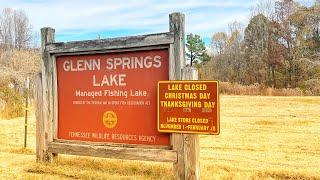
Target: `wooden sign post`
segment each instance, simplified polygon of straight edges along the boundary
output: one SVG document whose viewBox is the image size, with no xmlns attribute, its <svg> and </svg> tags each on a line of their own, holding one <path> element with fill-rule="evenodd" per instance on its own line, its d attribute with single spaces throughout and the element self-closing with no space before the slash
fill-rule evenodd
<svg viewBox="0 0 320 180">
<path fill-rule="evenodd" d="M 177 151 L 177 160 L 174 164 L 174 171 L 176 179 L 200 179 L 199 149 L 199 140 L 198 135 L 186 135 L 179 133 L 172 133 L 171 138 L 171 142 L 173 149 Z M 198 80 L 198 73 L 196 69 L 192 68 L 185 68 L 185 62 L 186 64 L 185 55 L 185 18 L 184 14 L 178 13 L 170 14 L 170 31 L 174 33 L 174 42 L 172 50 L 171 65 L 170 80 Z"/>
<path fill-rule="evenodd" d="M 41 28 L 43 63 L 42 73 L 38 75 L 37 84 L 37 126 L 36 131 L 37 149 L 37 160 L 51 162 L 59 153 L 122 159 L 143 160 L 174 163 L 174 172 L 176 179 L 199 179 L 199 142 L 197 135 L 186 135 L 178 133 L 158 133 L 157 128 L 157 82 L 165 80 L 198 79 L 196 69 L 185 69 L 184 15 L 180 13 L 172 13 L 170 17 L 170 32 L 137 36 L 62 43 L 55 43 L 54 34 L 55 30 L 51 28 Z"/>
</svg>

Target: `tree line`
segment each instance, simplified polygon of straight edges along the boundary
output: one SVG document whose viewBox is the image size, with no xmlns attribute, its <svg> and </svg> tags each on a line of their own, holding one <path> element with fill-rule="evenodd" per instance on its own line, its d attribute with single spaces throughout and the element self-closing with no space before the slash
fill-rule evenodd
<svg viewBox="0 0 320 180">
<path fill-rule="evenodd" d="M 4 8 L 0 14 L 0 49 L 21 49 L 26 48 L 30 46 L 33 39 L 32 32 L 32 27 L 26 14 L 23 10 L 17 10 L 9 8 Z"/>
<path fill-rule="evenodd" d="M 217 32 L 212 35 L 210 48 L 206 48 L 204 43 L 199 35 L 193 34 L 187 35 L 187 58 L 191 65 L 199 67 L 200 71 L 200 77 L 204 79 L 217 79 L 221 81 L 232 82 L 247 85 L 254 84 L 258 84 L 269 87 L 282 88 L 294 88 L 309 89 L 313 87 L 319 87 L 320 92 L 320 48 L 320 0 L 316 0 L 312 6 L 308 7 L 304 6 L 293 0 L 261 0 L 256 7 L 254 7 L 248 24 L 246 27 L 240 23 L 236 22 L 228 24 L 228 32 Z M 32 27 L 26 14 L 23 10 L 16 10 L 9 8 L 5 8 L 0 13 L 0 65 L 8 64 L 8 49 L 29 49 L 32 42 L 33 42 Z"/>
<path fill-rule="evenodd" d="M 33 35 L 32 26 L 26 14 L 23 10 L 17 10 L 9 8 L 5 8 L 0 10 L 0 96 L 1 94 L 1 88 L 5 88 L 9 84 L 13 85 L 18 90 L 23 88 L 23 83 L 26 77 L 32 77 L 36 73 L 40 71 L 41 59 L 41 54 L 39 49 L 33 48 L 34 37 Z"/>
<path fill-rule="evenodd" d="M 249 24 L 245 27 L 237 21 L 229 24 L 228 32 L 217 32 L 213 34 L 210 47 L 211 57 L 207 58 L 208 50 L 204 51 L 204 47 L 200 48 L 200 55 L 198 59 L 190 58 L 191 53 L 196 54 L 190 47 L 198 47 L 193 45 L 195 37 L 202 39 L 197 35 L 191 35 L 187 36 L 187 57 L 189 61 L 195 62 L 200 69 L 201 77 L 205 79 L 217 79 L 221 81 L 232 82 L 247 85 L 259 83 L 257 84 L 277 88 L 294 88 L 298 87 L 302 89 L 312 88 L 320 85 L 320 0 L 315 1 L 313 5 L 309 7 L 304 6 L 292 0 L 284 0 L 270 1 L 266 0 L 261 2 L 253 9 Z M 205 43 L 201 41 L 200 46 Z"/>
</svg>

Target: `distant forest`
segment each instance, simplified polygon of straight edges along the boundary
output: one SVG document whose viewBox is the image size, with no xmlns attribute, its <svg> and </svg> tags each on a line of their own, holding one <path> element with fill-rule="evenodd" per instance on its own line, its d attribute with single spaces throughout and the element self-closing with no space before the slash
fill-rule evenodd
<svg viewBox="0 0 320 180">
<path fill-rule="evenodd" d="M 212 35 L 210 47 L 205 46 L 199 35 L 188 34 L 186 40 L 186 56 L 189 64 L 198 67 L 201 79 L 212 79 L 244 86 L 258 85 L 260 87 L 268 87 L 278 89 L 298 89 L 304 92 L 309 91 L 307 94 L 320 95 L 320 0 L 315 0 L 312 5 L 307 7 L 293 0 L 260 0 L 258 4 L 253 8 L 246 27 L 242 24 L 238 22 L 229 23 L 227 32 L 217 32 Z M 32 26 L 26 14 L 23 10 L 17 10 L 6 8 L 1 11 L 0 16 L 0 86 L 10 83 L 20 87 L 26 76 L 32 77 L 36 73 L 40 71 L 41 63 L 41 54 L 39 48 L 35 48 L 35 38 L 33 34 Z"/>
<path fill-rule="evenodd" d="M 320 0 L 315 1 L 311 7 L 307 7 L 292 0 L 280 0 L 276 1 L 261 1 L 257 6 L 253 8 L 249 23 L 246 27 L 237 22 L 229 24 L 228 32 L 218 32 L 213 34 L 209 51 L 211 53 L 199 52 L 200 56 L 197 58 L 190 59 L 190 46 L 193 46 L 194 40 L 192 40 L 193 35 L 187 37 L 187 53 L 188 61 L 192 61 L 200 70 L 200 75 L 202 79 L 217 79 L 224 82 L 230 82 L 245 85 L 259 84 L 266 87 L 281 88 L 299 88 L 302 90 L 320 91 Z M 205 57 L 209 54 L 209 58 Z"/>
</svg>

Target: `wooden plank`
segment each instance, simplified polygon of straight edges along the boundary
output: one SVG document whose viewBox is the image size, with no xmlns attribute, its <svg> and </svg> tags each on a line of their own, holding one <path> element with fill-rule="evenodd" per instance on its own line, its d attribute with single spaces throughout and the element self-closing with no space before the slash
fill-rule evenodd
<svg viewBox="0 0 320 180">
<path fill-rule="evenodd" d="M 100 157 L 120 159 L 139 160 L 151 161 L 166 162 L 177 162 L 177 152 L 172 150 L 154 149 L 135 148 L 117 147 L 104 146 L 84 145 L 66 143 L 48 142 L 48 151 L 54 153 L 71 154 L 76 155 L 89 156 Z"/>
<path fill-rule="evenodd" d="M 51 59 L 49 54 L 46 48 L 46 44 L 49 43 L 53 43 L 54 41 L 55 36 L 54 34 L 55 30 L 51 28 L 42 28 L 41 31 L 41 41 L 43 65 L 42 70 L 42 86 L 43 94 L 42 92 L 43 98 L 42 97 L 43 118 L 44 126 L 45 142 L 49 142 L 53 140 L 52 133 L 52 111 L 53 107 L 52 96 L 52 80 Z M 52 160 L 53 154 L 48 152 L 47 149 L 47 143 L 45 143 L 44 151 L 45 157 L 44 156 L 44 161 L 51 162 Z"/>
<path fill-rule="evenodd" d="M 192 180 L 196 180 L 200 179 L 200 156 L 199 139 L 199 135 L 195 134 L 184 134 L 184 149 L 185 169 L 185 179 Z"/>
<path fill-rule="evenodd" d="M 198 80 L 198 70 L 194 67 L 186 67 L 182 69 L 182 80 Z"/>
<path fill-rule="evenodd" d="M 176 69 L 175 66 L 174 50 L 174 44 L 170 44 L 169 53 L 169 80 L 178 80 L 174 77 L 176 77 L 175 74 Z"/>
<path fill-rule="evenodd" d="M 184 149 L 185 171 L 185 179 L 192 180 L 196 180 L 200 179 L 200 166 L 199 159 L 200 161 L 199 155 L 200 157 L 199 139 L 199 135 L 195 134 L 184 134 Z M 192 67 L 185 67 L 182 71 L 182 80 L 198 80 L 198 72 L 196 68 Z"/>
<path fill-rule="evenodd" d="M 170 31 L 173 32 L 174 32 L 174 49 L 175 67 L 176 71 L 175 72 L 176 76 L 174 80 L 181 80 L 181 70 L 185 67 L 186 63 L 185 56 L 185 18 L 184 14 L 180 13 L 173 13 L 169 15 L 170 21 Z"/>
<path fill-rule="evenodd" d="M 182 180 L 184 180 L 185 174 L 185 168 L 184 143 L 184 135 L 180 133 L 172 133 L 172 139 L 171 137 L 173 148 L 173 150 L 177 151 L 177 162 L 174 163 L 174 168 L 173 166 L 174 174 L 175 179 Z"/>
<path fill-rule="evenodd" d="M 44 126 L 43 115 L 43 104 L 42 99 L 43 101 L 43 94 L 42 96 L 43 91 L 42 80 L 42 74 L 40 73 L 35 76 L 35 85 L 36 109 L 36 160 L 38 161 L 42 161 L 44 160 L 45 142 Z"/>
<path fill-rule="evenodd" d="M 43 69 L 41 74 L 42 78 L 41 76 L 42 83 L 41 81 L 42 87 L 42 106 L 40 107 L 38 107 L 42 109 L 42 118 L 43 126 L 42 133 L 44 134 L 43 138 L 44 146 L 44 158 L 41 160 L 46 161 L 51 161 L 51 157 L 47 152 L 47 143 L 46 143 L 48 136 L 47 128 L 48 116 L 48 97 L 47 84 L 46 77 L 44 69 Z"/>
<path fill-rule="evenodd" d="M 175 71 L 176 70 L 175 67 L 175 63 L 176 59 L 174 57 L 174 44 L 170 44 L 169 53 L 169 80 L 176 80 Z M 170 143 L 172 147 L 173 147 L 175 143 L 174 144 L 175 136 L 177 135 L 171 134 L 170 135 Z M 159 96 L 157 97 L 159 98 Z M 159 101 L 159 99 L 157 100 Z"/>
<path fill-rule="evenodd" d="M 115 38 L 103 39 L 95 40 L 79 41 L 69 42 L 63 43 L 63 42 L 47 44 L 46 47 L 49 53 L 53 54 L 60 53 L 66 53 L 92 51 L 96 51 L 116 49 L 123 49 L 141 47 L 153 46 L 160 45 L 170 44 L 174 42 L 174 37 L 172 32 L 168 32 L 164 33 L 154 34 L 134 36 Z"/>
<path fill-rule="evenodd" d="M 123 49 L 109 49 L 97 51 L 98 50 L 91 51 L 73 52 L 66 52 L 62 53 L 52 54 L 54 56 L 71 55 L 80 55 L 95 54 L 99 54 L 119 52 L 128 52 L 139 51 L 150 50 L 165 49 L 169 49 L 169 46 L 171 45 L 158 45 L 158 46 L 140 47 L 131 48 Z"/>
<path fill-rule="evenodd" d="M 185 65 L 185 56 L 184 51 L 185 53 L 184 36 L 185 27 L 184 24 L 184 14 L 180 13 L 173 13 L 169 15 L 169 19 L 170 31 L 174 33 L 174 43 L 173 47 L 170 52 L 171 52 L 170 58 L 173 58 L 168 62 L 170 62 L 169 71 L 170 80 L 181 80 L 181 70 Z M 185 171 L 184 148 L 184 138 L 183 134 L 173 133 L 171 136 L 171 143 L 173 147 L 173 150 L 177 150 L 178 158 L 176 163 L 174 163 L 174 173 L 175 179 L 184 179 L 185 177 Z"/>
<path fill-rule="evenodd" d="M 82 141 L 74 140 L 70 140 L 54 139 L 54 142 L 61 143 L 68 143 L 72 144 L 87 145 L 103 146 L 118 147 L 136 148 L 154 149 L 163 149 L 172 150 L 172 146 L 155 145 L 151 145 L 135 144 L 124 144 L 120 143 L 102 142 L 92 142 Z"/>
</svg>

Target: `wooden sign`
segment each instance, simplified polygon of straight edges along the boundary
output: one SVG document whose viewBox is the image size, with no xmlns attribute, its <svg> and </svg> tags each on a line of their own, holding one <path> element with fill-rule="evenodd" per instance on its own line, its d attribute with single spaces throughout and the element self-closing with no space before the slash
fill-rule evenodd
<svg viewBox="0 0 320 180">
<path fill-rule="evenodd" d="M 165 132 L 187 133 L 206 134 L 219 134 L 220 127 L 219 124 L 219 106 L 218 83 L 217 81 L 160 81 L 158 84 L 158 132 Z"/>
<path fill-rule="evenodd" d="M 38 74 L 36 79 L 37 89 L 36 95 L 37 99 L 36 126 L 36 156 L 38 161 L 52 162 L 58 154 L 66 154 L 136 160 L 142 160 L 164 162 L 172 162 L 175 179 L 200 179 L 198 135 L 167 133 L 159 133 L 157 129 L 157 82 L 165 80 L 180 80 L 185 69 L 185 44 L 184 15 L 180 13 L 172 13 L 169 17 L 170 32 L 113 38 L 68 42 L 55 42 L 55 30 L 51 28 L 41 28 L 41 42 L 43 62 L 42 73 Z"/>
<path fill-rule="evenodd" d="M 108 142 L 134 144 L 163 145 L 170 145 L 170 136 L 167 134 L 161 134 L 157 131 L 156 124 L 156 89 L 158 80 L 168 80 L 168 49 L 157 49 L 155 50 L 149 50 L 129 52 L 80 55 L 57 56 L 56 60 L 57 72 L 58 106 L 58 139 L 87 141 L 102 142 Z"/>
</svg>

